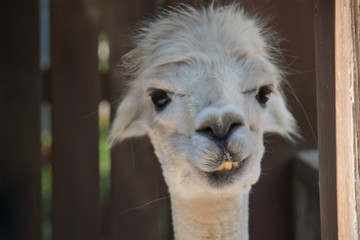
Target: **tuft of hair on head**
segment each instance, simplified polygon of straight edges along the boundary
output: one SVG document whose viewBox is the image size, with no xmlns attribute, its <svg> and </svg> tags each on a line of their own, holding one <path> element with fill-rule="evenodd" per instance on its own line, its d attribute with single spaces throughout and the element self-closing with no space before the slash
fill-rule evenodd
<svg viewBox="0 0 360 240">
<path fill-rule="evenodd" d="M 236 22 L 251 22 L 258 31 L 261 39 L 265 41 L 264 48 L 264 57 L 271 62 L 275 64 L 284 72 L 285 68 L 280 44 L 283 40 L 277 32 L 271 26 L 272 17 L 265 17 L 258 13 L 258 9 L 247 12 L 244 8 L 241 3 L 232 1 L 206 1 L 198 4 L 197 8 L 190 5 L 182 3 L 173 7 L 166 9 L 162 9 L 153 17 L 145 20 L 140 23 L 134 33 L 132 41 L 134 44 L 134 48 L 122 57 L 122 63 L 123 73 L 130 79 L 134 79 L 140 76 L 149 65 L 149 56 L 153 55 L 160 44 L 166 45 L 166 40 L 170 41 L 167 37 L 173 35 L 178 31 L 183 29 L 194 30 L 193 27 L 202 21 L 204 22 L 219 19 L 235 26 Z M 165 56 L 156 56 L 164 61 L 178 61 L 179 59 L 166 58 Z"/>
</svg>

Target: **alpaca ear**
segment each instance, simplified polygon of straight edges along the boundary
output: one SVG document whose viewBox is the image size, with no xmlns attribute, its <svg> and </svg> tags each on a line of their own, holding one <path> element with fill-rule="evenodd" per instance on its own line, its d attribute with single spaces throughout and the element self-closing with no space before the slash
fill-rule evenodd
<svg viewBox="0 0 360 240">
<path fill-rule="evenodd" d="M 121 102 L 119 106 L 111 127 L 109 139 L 111 145 L 122 141 L 127 138 L 141 136 L 147 134 L 149 126 L 150 118 L 150 114 L 149 108 L 146 108 L 146 102 L 142 94 L 137 90 L 132 89 L 125 97 Z"/>
<path fill-rule="evenodd" d="M 284 98 L 280 92 L 276 94 L 272 94 L 271 99 L 271 103 L 267 105 L 267 111 L 269 115 L 265 124 L 265 133 L 274 133 L 279 134 L 293 141 L 294 141 L 294 138 L 301 138 L 296 121 L 291 113 L 288 109 L 285 102 Z"/>
</svg>

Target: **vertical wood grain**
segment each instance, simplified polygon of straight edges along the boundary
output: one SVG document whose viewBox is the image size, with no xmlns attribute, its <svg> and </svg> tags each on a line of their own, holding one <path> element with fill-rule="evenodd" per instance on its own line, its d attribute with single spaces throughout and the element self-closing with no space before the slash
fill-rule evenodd
<svg viewBox="0 0 360 240">
<path fill-rule="evenodd" d="M 353 43 L 354 55 L 353 59 L 354 63 L 353 77 L 354 81 L 354 99 L 359 101 L 355 101 L 353 109 L 354 123 L 354 144 L 355 166 L 355 180 L 356 188 L 355 193 L 356 197 L 357 225 L 358 229 L 357 230 L 360 235 L 360 100 L 359 102 L 360 96 L 360 1 L 357 0 L 352 3 L 351 8 L 351 24 Z"/>
<path fill-rule="evenodd" d="M 353 34 L 354 30 L 354 21 L 359 21 L 352 13 L 354 3 L 359 0 L 337 0 L 335 3 L 335 83 L 336 133 L 336 159 L 337 173 L 336 177 L 337 181 L 338 217 L 338 233 L 339 239 L 358 239 L 356 206 L 355 183 L 355 165 L 356 161 L 355 157 L 358 151 L 355 140 L 356 134 L 354 131 L 358 121 L 354 115 L 354 109 L 360 100 L 355 98 L 355 84 L 359 80 L 355 78 L 356 53 L 354 46 L 356 39 Z"/>
<path fill-rule="evenodd" d="M 328 240 L 337 239 L 337 199 L 336 194 L 337 190 L 336 179 L 336 153 L 335 130 L 335 64 L 334 41 L 335 26 L 334 11 L 334 1 L 315 0 L 315 35 L 316 57 L 317 90 L 318 128 L 319 170 L 320 194 L 320 202 L 321 220 L 322 238 Z"/>
<path fill-rule="evenodd" d="M 315 2 L 316 30 L 317 74 L 318 111 L 319 150 L 320 170 L 320 191 L 322 235 L 324 239 L 358 239 L 358 230 L 359 206 L 356 194 L 356 184 L 359 180 L 358 170 L 359 152 L 358 142 L 359 108 L 358 62 L 359 58 L 358 41 L 358 25 L 359 21 L 358 10 L 354 7 L 359 5 L 358 0 L 348 0 L 330 1 L 320 0 Z"/>
<path fill-rule="evenodd" d="M 38 240 L 42 238 L 41 229 L 41 192 L 40 171 L 41 167 L 40 120 L 40 102 L 41 92 L 39 58 L 39 5 L 37 0 L 22 0 L 18 1 L 3 1 L 0 5 L 0 97 L 0 239 L 9 240 Z"/>
<path fill-rule="evenodd" d="M 51 0 L 51 51 L 52 63 L 50 76 L 51 80 L 53 125 L 53 236 L 53 240 L 77 240 L 81 239 L 92 240 L 101 240 L 99 182 L 99 163 L 98 159 L 99 151 L 98 114 L 97 114 L 99 94 L 99 87 L 97 58 L 98 24 L 98 5 L 97 0 L 75 0 L 71 1 Z"/>
</svg>

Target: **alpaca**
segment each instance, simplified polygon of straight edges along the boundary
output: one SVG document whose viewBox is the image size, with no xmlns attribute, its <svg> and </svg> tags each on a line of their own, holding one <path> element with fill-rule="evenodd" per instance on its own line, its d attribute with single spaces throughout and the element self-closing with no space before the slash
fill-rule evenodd
<svg viewBox="0 0 360 240">
<path fill-rule="evenodd" d="M 128 138 L 148 134 L 161 164 L 163 175 L 168 186 L 171 201 L 175 240 L 228 239 L 248 239 L 248 200 L 251 187 L 259 179 L 261 168 L 260 163 L 264 152 L 263 135 L 267 133 L 276 133 L 290 139 L 297 134 L 296 122 L 287 108 L 281 88 L 284 75 L 279 66 L 277 58 L 279 51 L 276 45 L 278 38 L 258 18 L 245 13 L 243 9 L 237 5 L 219 6 L 212 5 L 198 9 L 183 5 L 178 8 L 167 11 L 141 28 L 136 39 L 136 47 L 123 57 L 123 65 L 129 80 L 128 91 L 119 106 L 110 134 L 110 142 L 114 144 Z"/>
</svg>

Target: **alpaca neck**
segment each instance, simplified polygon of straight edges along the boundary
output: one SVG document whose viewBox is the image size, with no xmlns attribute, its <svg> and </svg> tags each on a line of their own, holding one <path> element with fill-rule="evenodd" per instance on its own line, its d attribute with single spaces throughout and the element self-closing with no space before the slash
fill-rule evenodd
<svg viewBox="0 0 360 240">
<path fill-rule="evenodd" d="M 243 194 L 235 197 L 207 199 L 208 198 L 198 199 L 185 199 L 175 196 L 171 196 L 172 206 L 173 220 L 175 231 L 175 240 L 199 240 L 203 239 L 218 240 L 248 240 L 248 202 L 249 194 Z"/>
</svg>

